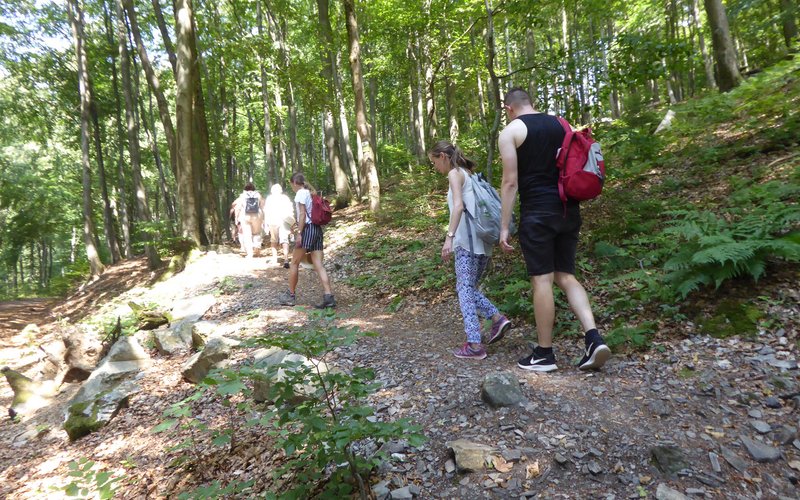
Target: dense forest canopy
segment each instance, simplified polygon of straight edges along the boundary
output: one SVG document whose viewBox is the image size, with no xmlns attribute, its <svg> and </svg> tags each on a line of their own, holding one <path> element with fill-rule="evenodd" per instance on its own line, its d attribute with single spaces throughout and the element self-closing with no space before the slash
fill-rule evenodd
<svg viewBox="0 0 800 500">
<path fill-rule="evenodd" d="M 292 172 L 303 171 L 314 186 L 336 199 L 339 205 L 368 202 L 371 210 L 380 210 L 381 181 L 394 175 L 426 168 L 426 149 L 441 137 L 455 141 L 483 164 L 488 175 L 498 177 L 497 134 L 505 120 L 499 100 L 510 86 L 528 89 L 540 110 L 564 115 L 577 126 L 634 116 L 644 109 L 681 102 L 702 93 L 731 90 L 747 76 L 785 57 L 797 40 L 797 0 L 638 0 L 629 2 L 585 0 L 499 1 L 299 0 L 155 1 L 67 0 L 61 2 L 7 0 L 0 5 L 0 297 L 61 292 L 74 277 L 101 273 L 105 264 L 144 253 L 153 267 L 179 247 L 217 243 L 229 237 L 228 208 L 244 183 L 252 179 L 263 193 L 273 183 L 285 184 Z"/>
</svg>

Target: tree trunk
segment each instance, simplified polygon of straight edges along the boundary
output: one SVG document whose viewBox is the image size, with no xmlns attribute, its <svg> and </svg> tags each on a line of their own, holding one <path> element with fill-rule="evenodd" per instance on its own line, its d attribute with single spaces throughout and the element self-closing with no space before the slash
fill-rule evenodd
<svg viewBox="0 0 800 500">
<path fill-rule="evenodd" d="M 176 74 L 177 57 L 175 53 L 174 47 L 171 41 L 165 20 L 162 11 L 159 0 L 151 0 L 156 21 L 160 31 L 169 60 L 173 70 L 173 74 Z"/>
<path fill-rule="evenodd" d="M 128 148 L 133 185 L 135 196 L 136 219 L 141 223 L 147 224 L 151 222 L 151 218 L 141 171 L 141 160 L 139 140 L 139 128 L 135 118 L 136 104 L 132 86 L 132 82 L 127 47 L 126 27 L 123 18 L 124 14 L 122 0 L 117 0 L 116 10 L 118 29 L 118 45 L 121 69 L 121 81 L 124 97 Z M 145 243 L 145 253 L 147 257 L 149 269 L 154 270 L 161 266 L 161 260 L 155 247 L 151 244 L 152 236 L 146 229 L 139 232 Z"/>
<path fill-rule="evenodd" d="M 77 61 L 78 83 L 80 98 L 81 143 L 82 163 L 83 207 L 83 236 L 92 278 L 97 277 L 106 269 L 100 259 L 94 237 L 94 225 L 92 219 L 92 206 L 91 189 L 89 116 L 90 100 L 88 85 L 88 60 L 86 54 L 84 34 L 83 30 L 84 22 L 83 14 L 78 0 L 68 0 L 67 9 L 69 20 L 71 26 Z"/>
<path fill-rule="evenodd" d="M 325 106 L 323 123 L 325 147 L 327 151 L 328 161 L 331 167 L 337 194 L 337 204 L 345 205 L 352 200 L 352 190 L 346 173 L 341 162 L 340 149 L 336 124 L 334 118 L 334 113 L 339 110 L 333 109 L 337 101 L 334 80 L 334 76 L 337 70 L 334 52 L 332 49 L 333 39 L 329 15 L 329 0 L 317 0 L 318 13 L 321 36 L 321 57 L 323 64 L 323 71 L 326 81 L 329 99 L 325 99 Z"/>
<path fill-rule="evenodd" d="M 268 94 L 268 81 L 265 61 L 263 55 L 260 55 L 259 60 L 260 72 L 261 94 L 264 119 L 264 152 L 266 165 L 265 166 L 268 170 L 272 182 L 278 182 L 280 178 L 276 168 L 276 161 L 272 141 L 272 128 Z M 257 18 L 257 25 L 259 38 L 263 40 L 263 18 L 261 0 L 256 0 Z"/>
<path fill-rule="evenodd" d="M 104 156 L 102 148 L 102 136 L 97 108 L 94 97 L 94 91 L 90 74 L 87 84 L 90 101 L 90 111 L 98 172 L 98 181 L 101 191 L 101 197 L 103 205 L 103 226 L 105 239 L 111 255 L 112 263 L 117 263 L 120 259 L 120 252 L 116 233 L 114 220 L 111 203 L 109 198 L 104 163 Z"/>
<path fill-rule="evenodd" d="M 484 0 L 487 14 L 486 45 L 487 43 L 487 57 L 486 66 L 490 76 L 492 97 L 492 102 L 494 110 L 494 120 L 489 132 L 487 147 L 487 169 L 486 174 L 489 181 L 491 182 L 495 148 L 499 131 L 502 108 L 500 94 L 499 82 L 495 70 L 495 61 L 496 55 L 495 48 L 494 33 L 493 12 L 489 0 Z"/>
<path fill-rule="evenodd" d="M 361 186 L 359 170 L 352 149 L 349 132 L 349 127 L 346 110 L 341 77 L 338 71 L 340 54 L 337 50 L 334 54 L 334 71 L 333 75 L 338 108 L 339 138 L 340 153 L 343 164 L 347 166 L 350 177 L 351 186 L 355 188 L 357 197 L 360 199 L 364 194 L 361 190 Z"/>
<path fill-rule="evenodd" d="M 712 42 L 717 68 L 718 78 L 717 82 L 720 90 L 726 92 L 741 84 L 742 78 L 739 72 L 737 59 L 729 28 L 726 12 L 721 0 L 704 0 L 704 4 L 712 34 Z"/>
<path fill-rule="evenodd" d="M 786 46 L 790 48 L 792 44 L 798 37 L 798 28 L 795 19 L 797 12 L 797 7 L 792 0 L 780 0 L 781 20 L 782 32 Z"/>
<path fill-rule="evenodd" d="M 706 48 L 704 35 L 699 20 L 699 13 L 698 0 L 692 0 L 692 19 L 694 30 L 696 31 L 698 39 L 698 43 L 701 53 L 704 65 L 704 70 L 706 78 L 706 84 L 708 88 L 716 88 L 716 81 L 714 73 L 713 62 L 711 57 Z"/>
<path fill-rule="evenodd" d="M 196 150 L 196 157 L 193 151 L 193 159 L 195 182 L 195 192 L 199 200 L 197 217 L 200 224 L 200 234 L 204 244 L 220 243 L 222 231 L 216 200 L 216 188 L 213 174 L 209 144 L 209 134 L 201 78 L 199 68 L 202 56 L 197 47 L 196 22 L 192 15 L 192 35 L 189 40 L 192 60 L 192 74 L 194 95 L 193 106 L 193 117 L 196 134 L 193 140 L 193 146 Z"/>
<path fill-rule="evenodd" d="M 451 143 L 456 144 L 459 136 L 458 111 L 457 107 L 456 88 L 452 76 L 452 64 L 449 57 L 447 57 L 446 66 L 446 72 L 445 89 L 447 108 L 449 119 L 449 135 Z"/>
<path fill-rule="evenodd" d="M 168 103 L 160 87 L 159 81 L 151 64 L 141 37 L 132 0 L 123 0 L 123 4 L 128 15 L 129 27 L 135 41 L 140 60 L 151 90 L 156 98 L 160 116 L 166 139 L 170 153 L 170 164 L 173 175 L 177 177 L 176 173 L 177 167 L 177 142 L 175 130 L 173 126 Z"/>
<path fill-rule="evenodd" d="M 126 186 L 126 179 L 124 175 L 124 140 L 125 135 L 122 121 L 121 100 L 118 81 L 116 51 L 110 50 L 112 69 L 112 86 L 115 102 L 115 118 L 117 137 L 117 184 L 116 188 L 117 196 L 116 204 L 119 215 L 119 221 L 123 238 L 121 251 L 124 258 L 131 258 L 132 250 L 130 234 L 130 222 L 128 216 Z M 108 4 L 104 2 L 104 17 L 107 41 L 110 49 L 115 46 L 115 38 Z"/>
<path fill-rule="evenodd" d="M 426 120 L 424 111 L 425 109 L 422 67 L 418 37 L 414 37 L 414 43 L 410 49 L 410 53 L 413 58 L 415 73 L 413 80 L 414 116 L 414 127 L 416 135 L 416 141 L 418 145 L 418 157 L 421 161 L 425 161 L 427 152 L 426 141 L 425 124 Z"/>
<path fill-rule="evenodd" d="M 526 65 L 530 67 L 534 66 L 536 51 L 535 34 L 532 28 L 528 27 L 526 29 L 526 43 L 525 47 L 526 61 Z M 536 69 L 530 69 L 530 78 L 528 88 L 528 92 L 530 96 L 532 106 L 536 109 L 538 109 L 538 101 L 537 97 L 538 93 L 536 74 Z"/>
<path fill-rule="evenodd" d="M 176 180 L 179 202 L 181 235 L 199 246 L 202 244 L 199 225 L 196 192 L 192 156 L 193 127 L 194 65 L 191 56 L 191 40 L 194 35 L 192 27 L 192 9 L 190 0 L 176 0 L 175 5 L 177 63 L 176 82 L 176 131 L 177 147 Z"/>
<path fill-rule="evenodd" d="M 364 85 L 361 67 L 358 23 L 353 0 L 343 0 L 349 43 L 349 57 L 354 95 L 356 121 L 356 125 L 363 151 L 363 156 L 360 169 L 362 186 L 362 193 L 368 193 L 370 209 L 376 212 L 380 207 L 380 185 L 371 142 L 371 136 L 367 119 L 366 111 Z"/>
</svg>

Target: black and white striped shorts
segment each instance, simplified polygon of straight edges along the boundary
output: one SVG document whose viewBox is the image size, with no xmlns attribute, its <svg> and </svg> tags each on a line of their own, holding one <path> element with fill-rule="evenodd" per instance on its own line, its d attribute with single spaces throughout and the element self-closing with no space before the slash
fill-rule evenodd
<svg viewBox="0 0 800 500">
<path fill-rule="evenodd" d="M 323 230 L 321 226 L 311 223 L 307 223 L 304 227 L 302 234 L 301 247 L 305 249 L 307 252 L 318 251 L 323 251 Z"/>
</svg>

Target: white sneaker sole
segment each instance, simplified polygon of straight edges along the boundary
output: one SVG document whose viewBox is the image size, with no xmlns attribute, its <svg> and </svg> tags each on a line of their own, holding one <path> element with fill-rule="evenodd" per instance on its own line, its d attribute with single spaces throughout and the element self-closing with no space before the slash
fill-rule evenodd
<svg viewBox="0 0 800 500">
<path fill-rule="evenodd" d="M 600 369 L 611 357 L 611 352 L 607 345 L 602 345 L 597 347 L 588 361 L 578 368 L 581 370 Z"/>
<path fill-rule="evenodd" d="M 544 372 L 549 372 L 554 371 L 558 369 L 557 365 L 554 364 L 550 365 L 523 365 L 518 362 L 518 367 L 522 369 L 527 371 Z"/>
</svg>

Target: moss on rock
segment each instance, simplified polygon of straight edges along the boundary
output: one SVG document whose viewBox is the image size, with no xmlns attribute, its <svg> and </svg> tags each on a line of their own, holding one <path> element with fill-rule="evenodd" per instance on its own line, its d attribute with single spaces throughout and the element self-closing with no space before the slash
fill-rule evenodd
<svg viewBox="0 0 800 500">
<path fill-rule="evenodd" d="M 93 400 L 77 402 L 69 406 L 68 411 L 68 416 L 64 424 L 64 428 L 72 442 L 82 437 L 103 427 L 104 423 L 97 420 L 97 399 L 103 396 L 99 396 Z M 88 408 L 92 408 L 90 416 L 85 413 Z"/>
<path fill-rule="evenodd" d="M 715 314 L 708 318 L 702 318 L 698 323 L 702 332 L 716 338 L 726 338 L 739 335 L 751 337 L 756 335 L 758 321 L 763 318 L 763 313 L 757 306 L 737 299 L 727 299 L 718 303 Z"/>
</svg>

